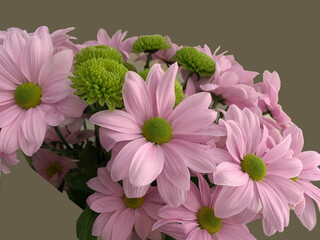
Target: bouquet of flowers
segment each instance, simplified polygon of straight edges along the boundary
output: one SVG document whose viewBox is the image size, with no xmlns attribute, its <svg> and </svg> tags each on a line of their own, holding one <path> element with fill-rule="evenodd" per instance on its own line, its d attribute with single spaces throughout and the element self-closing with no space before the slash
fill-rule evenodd
<svg viewBox="0 0 320 240">
<path fill-rule="evenodd" d="M 0 32 L 0 172 L 6 174 L 10 172 L 8 166 L 18 164 L 16 152 L 22 151 L 31 168 L 84 210 L 77 222 L 77 235 L 80 240 L 90 240 L 102 236 L 103 240 L 149 239 L 246 240 L 255 238 L 249 231 L 246 224 L 253 221 L 261 221 L 264 234 L 270 236 L 288 227 L 290 210 L 294 212 L 304 226 L 311 231 L 316 226 L 316 215 L 314 201 L 320 208 L 320 191 L 311 181 L 320 181 L 320 155 L 314 151 L 303 151 L 304 140 L 302 130 L 294 124 L 278 103 L 280 80 L 277 73 L 266 71 L 259 78 L 257 72 L 247 71 L 226 52 L 219 53 L 220 47 L 212 53 L 208 45 L 191 47 L 176 45 L 167 36 L 153 35 L 125 38 L 127 32 L 117 31 L 111 38 L 103 28 L 97 33 L 97 40 L 76 44 L 68 33 L 74 28 L 58 30 L 50 34 L 47 27 L 43 26 L 30 33 L 17 28 L 11 28 Z"/>
</svg>

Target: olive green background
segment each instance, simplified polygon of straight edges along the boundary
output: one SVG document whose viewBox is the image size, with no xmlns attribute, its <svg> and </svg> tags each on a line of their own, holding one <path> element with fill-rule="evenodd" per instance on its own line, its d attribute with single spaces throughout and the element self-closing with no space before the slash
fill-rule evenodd
<svg viewBox="0 0 320 240">
<path fill-rule="evenodd" d="M 99 0 L 89 1 L 72 0 L 60 1 L 11 1 L 0 2 L 0 29 L 4 30 L 10 27 L 18 27 L 33 32 L 37 26 L 47 25 L 51 31 L 72 26 L 77 28 L 71 33 L 78 38 L 78 42 L 95 39 L 99 28 L 104 28 L 111 34 L 120 29 L 128 31 L 128 36 L 159 33 L 170 36 L 173 42 L 190 46 L 207 44 L 213 50 L 220 45 L 222 51 L 228 50 L 245 69 L 257 71 L 261 73 L 257 78 L 262 79 L 263 70 L 277 71 L 282 81 L 282 87 L 280 93 L 280 103 L 291 118 L 304 132 L 306 150 L 312 149 L 320 152 L 319 136 L 320 132 L 319 95 L 320 82 L 319 71 L 320 42 L 319 32 L 320 15 L 315 1 L 199 1 L 191 3 L 187 1 L 103 1 Z M 75 240 L 75 224 L 81 210 L 29 168 L 24 161 L 18 165 L 11 168 L 13 174 L 1 176 L 0 209 L 0 239 L 7 240 L 29 239 L 36 240 L 44 239 L 49 240 Z M 250 224 L 249 228 L 258 239 L 294 239 L 315 240 L 320 238 L 319 222 L 312 232 L 308 232 L 292 214 L 290 224 L 284 232 L 268 238 L 263 235 L 260 222 Z"/>
</svg>

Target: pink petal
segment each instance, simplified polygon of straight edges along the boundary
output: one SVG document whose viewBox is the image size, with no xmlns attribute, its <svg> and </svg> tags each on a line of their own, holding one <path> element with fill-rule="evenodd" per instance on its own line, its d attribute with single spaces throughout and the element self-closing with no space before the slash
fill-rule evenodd
<svg viewBox="0 0 320 240">
<path fill-rule="evenodd" d="M 144 196 L 148 190 L 150 186 L 151 185 L 148 185 L 140 187 L 136 187 L 131 184 L 128 178 L 124 178 L 126 179 L 123 179 L 123 187 L 125 195 L 129 198 L 140 198 Z"/>
<path fill-rule="evenodd" d="M 134 228 L 136 232 L 141 239 L 147 239 L 147 238 L 151 231 L 152 226 L 152 222 L 149 216 L 145 213 L 143 209 L 137 209 L 139 210 L 135 211 L 135 217 Z"/>
<path fill-rule="evenodd" d="M 197 213 L 200 209 L 202 204 L 200 205 L 201 201 L 202 203 L 200 195 L 199 190 L 193 182 L 191 182 L 190 185 L 190 189 L 187 194 L 187 198 L 183 205 L 183 206 L 191 211 L 195 212 Z"/>
<path fill-rule="evenodd" d="M 276 229 L 270 224 L 266 218 L 262 218 L 262 223 L 264 234 L 269 237 L 272 235 L 274 235 L 276 233 Z"/>
<path fill-rule="evenodd" d="M 293 178 L 299 175 L 301 171 L 303 166 L 301 161 L 297 158 L 284 158 L 286 159 L 281 159 L 274 161 L 267 165 L 267 174 L 279 176 L 287 178 Z"/>
<path fill-rule="evenodd" d="M 16 104 L 12 103 L 14 104 L 9 104 L 5 106 L 0 106 L 0 128 L 2 128 L 12 123 L 18 116 L 24 110 Z"/>
<path fill-rule="evenodd" d="M 299 219 L 304 226 L 310 231 L 312 231 L 313 230 L 315 226 L 317 221 L 316 217 L 316 213 L 314 204 L 312 200 L 309 196 L 305 196 L 305 201 L 306 201 L 304 210 L 302 214 L 299 218 Z"/>
<path fill-rule="evenodd" d="M 91 179 L 87 182 L 87 185 L 93 190 L 100 193 L 109 194 L 109 195 L 111 194 L 108 190 L 108 189 L 104 187 L 104 186 L 101 182 L 98 177 L 96 177 Z"/>
<path fill-rule="evenodd" d="M 106 45 L 109 46 L 110 44 L 110 38 L 106 31 L 104 29 L 100 28 L 98 32 L 97 37 L 98 43 L 102 45 Z"/>
<path fill-rule="evenodd" d="M 15 121 L 5 127 L 2 128 L 0 132 L 0 149 L 5 152 L 14 152 L 19 149 L 19 141 L 18 134 L 20 130 L 21 132 L 21 122 L 23 118 L 24 114 L 24 111 L 22 111 L 15 120 Z"/>
<path fill-rule="evenodd" d="M 83 111 L 87 106 L 87 104 L 77 96 L 70 92 L 70 93 L 67 97 L 60 101 L 59 101 L 58 105 L 63 113 L 65 117 L 75 117 L 77 118 L 82 116 L 83 112 Z"/>
<path fill-rule="evenodd" d="M 101 111 L 93 115 L 89 120 L 91 122 L 96 125 L 116 131 L 125 133 L 134 134 L 142 134 L 141 126 L 139 126 L 133 116 L 126 112 L 121 110 L 116 110 L 112 111 L 106 110 L 105 111 Z"/>
<path fill-rule="evenodd" d="M 179 132 L 184 133 L 195 133 L 200 130 L 208 126 L 213 125 L 215 120 L 217 116 L 217 114 L 214 110 L 208 109 L 207 110 L 201 109 L 190 109 L 188 110 L 187 110 L 179 116 L 174 119 L 172 123 L 172 128 L 174 132 L 175 133 Z"/>
<path fill-rule="evenodd" d="M 233 120 L 229 120 L 226 125 L 227 131 L 227 138 L 226 145 L 229 152 L 232 157 L 238 162 L 245 156 L 246 152 L 245 153 L 246 148 L 245 144 L 247 141 L 246 136 L 242 129 L 240 128 L 238 123 L 234 122 Z"/>
<path fill-rule="evenodd" d="M 210 153 L 212 155 L 216 165 L 218 166 L 220 164 L 224 162 L 234 163 L 234 160 L 229 153 L 229 152 L 223 149 L 219 148 L 210 148 L 209 150 L 208 148 L 208 153 Z"/>
<path fill-rule="evenodd" d="M 24 82 L 26 82 L 26 79 L 19 68 L 16 64 L 10 57 L 6 51 L 1 47 L 0 48 L 0 88 L 1 88 L 5 90 L 15 90 L 17 86 L 18 85 Z"/>
<path fill-rule="evenodd" d="M 176 117 L 178 117 L 186 111 L 194 108 L 197 109 L 204 109 L 202 110 L 208 109 L 209 106 L 212 100 L 211 96 L 209 93 L 201 92 L 203 93 L 198 93 L 190 96 L 184 99 L 172 112 L 168 118 L 168 119 L 171 123 Z"/>
<path fill-rule="evenodd" d="M 125 178 L 129 177 L 129 171 L 132 160 L 134 156 L 140 147 L 141 147 L 145 144 L 147 144 L 146 140 L 144 138 L 140 138 L 130 142 L 124 146 L 122 150 L 118 153 L 114 160 L 111 171 L 111 176 L 113 180 L 114 181 L 118 181 Z"/>
<path fill-rule="evenodd" d="M 263 211 L 263 218 L 266 218 L 273 228 L 275 228 L 277 231 L 282 232 L 286 226 L 287 225 L 286 223 L 289 216 L 289 208 L 288 204 L 282 195 L 279 195 L 275 188 L 269 184 L 265 181 L 263 181 L 258 183 L 257 185 L 258 191 L 259 193 Z"/>
<path fill-rule="evenodd" d="M 22 71 L 29 81 L 37 83 L 38 79 L 39 72 L 42 65 L 49 57 L 49 56 L 43 47 L 43 43 L 40 38 L 36 36 L 32 36 L 26 44 L 24 50 L 22 54 L 22 58 L 21 65 Z"/>
<path fill-rule="evenodd" d="M 102 235 L 102 231 L 105 226 L 109 220 L 113 213 L 109 213 L 105 212 L 107 213 L 101 213 L 96 219 L 93 225 L 92 231 L 92 235 L 95 236 L 100 236 Z"/>
<path fill-rule="evenodd" d="M 291 134 L 292 137 L 291 148 L 294 152 L 295 155 L 299 154 L 302 150 L 303 149 L 304 141 L 302 130 L 295 125 L 293 123 L 292 125 L 288 127 L 284 130 L 283 135 L 285 137 L 290 134 Z"/>
<path fill-rule="evenodd" d="M 242 171 L 240 164 L 227 162 L 224 162 L 217 166 L 216 170 L 213 175 L 213 179 L 215 184 L 219 185 L 228 186 L 241 186 L 245 184 L 249 181 L 249 177 L 248 174 Z"/>
<path fill-rule="evenodd" d="M 63 122 L 65 118 L 60 109 L 52 105 L 41 103 L 39 106 L 45 119 L 45 121 L 48 125 L 53 126 L 57 126 Z"/>
<path fill-rule="evenodd" d="M 121 213 L 126 209 L 124 208 L 120 208 L 110 217 L 107 223 L 103 229 L 102 232 L 102 238 L 105 239 L 113 239 L 112 236 L 112 231 L 116 223 L 117 219 Z"/>
<path fill-rule="evenodd" d="M 45 84 L 42 88 L 42 94 L 41 101 L 48 104 L 52 104 L 58 102 L 66 97 L 70 94 L 70 90 L 69 89 L 70 85 L 69 83 L 66 75 L 61 75 L 63 76 L 58 76 L 50 83 Z"/>
<path fill-rule="evenodd" d="M 147 142 L 138 149 L 135 154 L 132 160 L 130 167 L 129 174 L 129 178 L 132 185 L 137 186 L 144 186 L 149 184 L 157 178 L 161 172 L 163 168 L 164 164 L 164 154 L 161 146 L 155 145 L 151 142 Z"/>
<path fill-rule="evenodd" d="M 223 225 L 220 230 L 217 234 L 217 236 L 220 236 L 223 237 L 218 239 L 229 240 L 256 240 L 256 238 L 249 232 L 248 228 L 244 225 Z"/>
<path fill-rule="evenodd" d="M 317 204 L 320 211 L 320 189 L 316 187 L 316 186 L 309 182 L 301 180 L 297 180 L 297 182 L 303 189 L 306 195 L 307 195 L 313 199 Z"/>
<path fill-rule="evenodd" d="M 266 163 L 270 163 L 273 161 L 277 160 L 282 159 L 282 157 L 286 155 L 289 149 L 291 142 L 291 135 L 288 135 L 286 138 L 277 145 L 268 151 L 263 157 L 264 162 Z"/>
<path fill-rule="evenodd" d="M 198 179 L 198 183 L 200 192 L 200 196 L 203 204 L 205 206 L 209 206 L 210 204 L 211 196 L 210 192 L 210 188 L 208 184 L 204 178 L 201 174 L 197 174 Z"/>
<path fill-rule="evenodd" d="M 245 209 L 248 205 L 254 196 L 254 189 L 253 182 L 250 180 L 247 182 L 248 183 L 238 187 L 225 187 L 227 186 L 222 187 L 221 191 L 217 197 L 215 204 L 214 209 L 215 214 L 217 217 L 224 218 L 230 217 L 239 213 Z"/>
<path fill-rule="evenodd" d="M 154 106 L 155 107 L 154 112 L 155 115 L 157 115 L 156 100 L 156 91 L 159 84 L 164 74 L 164 72 L 162 69 L 160 64 L 156 64 L 154 65 L 153 65 L 147 77 L 146 81 L 152 97 L 153 102 L 152 106 Z"/>
<path fill-rule="evenodd" d="M 148 202 L 146 197 L 145 200 L 145 201 L 141 207 L 147 214 L 149 216 L 153 219 L 159 219 L 158 212 L 161 207 L 163 207 L 163 203 L 159 203 L 159 198 L 157 203 L 149 201 Z"/>
<path fill-rule="evenodd" d="M 182 204 L 186 201 L 187 193 L 187 191 L 179 189 L 173 185 L 171 183 L 167 177 L 166 178 L 165 174 L 161 173 L 158 177 L 157 180 L 158 188 L 160 195 L 165 202 L 171 206 L 176 207 L 180 206 Z"/>
<path fill-rule="evenodd" d="M 9 31 L 6 36 L 3 46 L 12 59 L 18 65 L 16 66 L 20 66 L 21 57 L 23 49 L 26 43 L 26 41 L 24 37 L 17 31 Z"/>
<path fill-rule="evenodd" d="M 116 182 L 112 181 L 110 174 L 105 168 L 98 168 L 98 177 L 100 181 L 109 192 L 109 194 L 112 193 L 112 195 L 117 196 L 123 197 L 123 190 L 121 186 Z"/>
<path fill-rule="evenodd" d="M 189 143 L 185 141 L 176 139 L 172 139 L 174 140 L 171 140 L 170 144 L 175 151 L 180 155 L 185 162 L 188 167 L 193 170 L 200 173 L 212 173 L 215 169 L 215 164 L 212 156 L 205 152 L 203 148 L 200 144 Z"/>
<path fill-rule="evenodd" d="M 164 158 L 167 160 L 164 162 L 164 166 L 163 171 L 166 176 L 171 182 L 173 184 L 178 188 L 181 189 L 188 191 L 190 187 L 190 174 L 185 162 L 184 161 L 176 151 L 172 148 L 170 144 L 164 144 L 163 146 L 164 154 Z"/>
<path fill-rule="evenodd" d="M 120 208 L 124 207 L 124 203 L 123 199 L 116 196 L 111 196 L 105 195 L 105 197 L 100 198 L 94 201 L 90 204 L 90 207 L 93 211 L 101 213 L 106 212 L 113 212 L 119 209 Z"/>
<path fill-rule="evenodd" d="M 182 206 L 178 207 L 173 207 L 166 205 L 160 209 L 158 214 L 160 218 L 165 219 L 176 219 L 177 221 L 182 220 L 192 221 L 197 219 L 196 213 L 194 212 L 189 211 L 189 210 Z"/>
<path fill-rule="evenodd" d="M 156 91 L 157 106 L 158 114 L 159 117 L 164 118 L 172 111 L 175 101 L 175 94 L 174 89 L 175 79 L 177 74 L 178 68 L 178 64 L 174 62 L 164 74 L 160 82 Z"/>
<path fill-rule="evenodd" d="M 142 78 L 137 74 L 128 70 L 122 90 L 123 94 L 123 98 L 125 106 L 127 112 L 136 117 L 141 125 L 148 119 L 152 116 L 153 110 L 151 106 L 152 102 L 152 98 L 149 90 L 146 84 Z"/>
<path fill-rule="evenodd" d="M 44 140 L 45 135 L 47 127 L 44 117 L 40 108 L 36 107 L 37 108 L 31 108 L 27 110 L 23 121 L 21 127 L 24 135 L 27 141 L 36 146 L 40 147 Z"/>
<path fill-rule="evenodd" d="M 66 79 L 69 73 L 70 73 L 73 61 L 73 54 L 72 50 L 64 50 L 57 53 L 51 57 L 45 62 L 43 64 L 40 71 L 39 76 L 39 84 L 41 84 L 41 86 L 45 87 L 51 84 L 56 80 L 57 76 L 61 76 L 61 75 L 65 76 Z"/>
<path fill-rule="evenodd" d="M 127 238 L 130 234 L 132 231 L 135 219 L 135 211 L 131 209 L 128 208 L 123 211 L 122 211 L 114 224 L 112 231 L 112 238 L 108 238 L 108 239 L 117 240 L 122 240 L 127 239 Z"/>
</svg>

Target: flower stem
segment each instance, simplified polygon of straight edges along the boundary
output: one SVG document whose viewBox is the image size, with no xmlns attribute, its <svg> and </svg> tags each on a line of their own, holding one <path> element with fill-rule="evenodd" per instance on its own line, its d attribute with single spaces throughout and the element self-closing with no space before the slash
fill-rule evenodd
<svg viewBox="0 0 320 240">
<path fill-rule="evenodd" d="M 56 132 L 60 139 L 67 148 L 67 149 L 72 150 L 72 148 L 67 142 L 61 133 L 58 127 L 56 125 L 54 128 Z"/>
<path fill-rule="evenodd" d="M 185 82 L 183 87 L 183 91 L 185 91 L 187 84 L 188 81 L 190 77 L 193 77 L 191 76 L 195 73 L 190 71 L 188 76 Z"/>
<path fill-rule="evenodd" d="M 152 54 L 154 53 L 150 52 L 149 52 L 147 56 L 146 66 L 145 64 L 144 69 L 147 69 L 151 67 L 149 66 L 152 59 Z"/>
</svg>

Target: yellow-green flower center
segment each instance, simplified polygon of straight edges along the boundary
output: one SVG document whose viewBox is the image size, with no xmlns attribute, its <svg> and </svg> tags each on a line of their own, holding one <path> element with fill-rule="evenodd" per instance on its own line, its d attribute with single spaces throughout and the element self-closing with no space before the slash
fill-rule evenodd
<svg viewBox="0 0 320 240">
<path fill-rule="evenodd" d="M 259 181 L 263 179 L 265 177 L 266 173 L 266 166 L 262 159 L 257 156 L 253 154 L 247 154 L 243 159 L 241 162 L 242 171 L 248 173 L 249 177 L 253 180 L 255 181 Z"/>
<path fill-rule="evenodd" d="M 221 219 L 216 217 L 212 208 L 208 207 L 202 207 L 198 213 L 197 214 L 197 220 L 199 225 L 201 229 L 203 229 L 207 230 L 208 233 L 212 234 L 217 233 L 220 229 L 222 225 L 222 221 Z"/>
<path fill-rule="evenodd" d="M 124 195 L 123 199 L 125 204 L 128 208 L 135 209 L 140 208 L 142 205 L 144 201 L 144 197 L 138 198 L 128 198 Z"/>
<path fill-rule="evenodd" d="M 296 181 L 300 178 L 297 176 L 289 179 L 291 179 L 291 180 L 295 182 Z"/>
<path fill-rule="evenodd" d="M 155 117 L 156 118 L 151 118 L 144 122 L 142 129 L 142 133 L 143 135 L 146 139 L 147 140 L 156 144 L 160 144 L 169 142 L 171 140 L 172 136 L 172 129 L 170 124 L 165 120 L 161 118 Z"/>
<path fill-rule="evenodd" d="M 18 105 L 24 109 L 34 108 L 35 107 L 41 103 L 42 91 L 42 90 L 38 85 L 33 83 L 28 82 L 20 85 L 16 88 L 14 95 L 15 101 Z"/>
<path fill-rule="evenodd" d="M 51 177 L 57 173 L 60 174 L 62 172 L 62 168 L 60 164 L 58 163 L 54 163 L 50 165 L 49 165 L 46 170 L 46 173 L 48 177 Z"/>
</svg>

